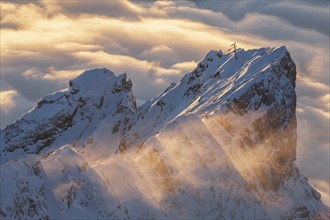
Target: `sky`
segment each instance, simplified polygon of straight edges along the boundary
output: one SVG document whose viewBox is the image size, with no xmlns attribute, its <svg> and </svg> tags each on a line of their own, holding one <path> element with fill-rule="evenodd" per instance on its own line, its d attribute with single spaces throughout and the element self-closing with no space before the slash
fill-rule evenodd
<svg viewBox="0 0 330 220">
<path fill-rule="evenodd" d="M 321 192 L 323 201 L 330 206 L 329 195 L 329 154 L 330 149 L 329 128 L 330 89 L 329 84 L 329 1 L 201 1 L 147 1 L 105 0 L 90 1 L 86 0 L 77 1 L 73 0 L 53 1 L 39 0 L 1 1 L 1 24 L 0 41 L 1 57 L 0 124 L 2 129 L 35 106 L 40 97 L 68 87 L 68 81 L 88 69 L 101 68 L 105 67 L 118 74 L 126 72 L 133 82 L 133 91 L 140 104 L 162 92 L 171 82 L 178 82 L 183 75 L 193 69 L 200 60 L 212 49 L 226 51 L 233 42 L 237 42 L 239 48 L 249 49 L 267 47 L 286 46 L 297 66 L 297 109 L 298 129 L 297 164 L 303 174 L 309 178 L 309 182 Z"/>
</svg>

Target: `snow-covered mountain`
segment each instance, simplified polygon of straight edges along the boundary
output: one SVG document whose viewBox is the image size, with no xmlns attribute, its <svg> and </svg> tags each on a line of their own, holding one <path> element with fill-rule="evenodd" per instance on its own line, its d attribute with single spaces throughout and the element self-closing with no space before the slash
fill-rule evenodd
<svg viewBox="0 0 330 220">
<path fill-rule="evenodd" d="M 178 84 L 172 84 L 160 95 L 137 108 L 130 81 L 125 74 L 117 76 L 106 68 L 87 71 L 70 81 L 68 89 L 62 90 L 41 99 L 35 108 L 1 131 L 1 193 L 0 218 L 82 219 L 159 219 L 326 219 L 330 217 L 329 208 L 322 204 L 319 193 L 309 185 L 307 180 L 299 171 L 294 163 L 296 155 L 296 101 L 295 84 L 296 72 L 295 65 L 285 47 L 237 51 L 238 61 L 233 53 L 223 54 L 218 51 L 210 51 L 192 72 L 186 74 Z"/>
</svg>

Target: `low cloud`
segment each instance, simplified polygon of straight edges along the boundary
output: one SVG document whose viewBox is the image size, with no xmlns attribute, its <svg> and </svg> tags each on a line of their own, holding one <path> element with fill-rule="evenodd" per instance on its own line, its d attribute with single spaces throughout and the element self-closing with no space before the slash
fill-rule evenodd
<svg viewBox="0 0 330 220">
<path fill-rule="evenodd" d="M 4 113 L 8 114 L 13 107 L 15 106 L 13 101 L 13 97 L 17 95 L 17 92 L 14 90 L 8 90 L 0 92 L 1 102 L 1 108 Z"/>
<path fill-rule="evenodd" d="M 4 125 L 8 125 L 12 123 L 18 119 L 17 115 L 18 116 L 23 115 L 27 110 L 32 108 L 32 107 L 36 104 L 23 97 L 16 91 L 12 89 L 11 90 L 7 90 L 3 91 L 0 92 L 0 104 L 1 102 L 0 109 L 0 116 L 1 124 Z"/>
</svg>

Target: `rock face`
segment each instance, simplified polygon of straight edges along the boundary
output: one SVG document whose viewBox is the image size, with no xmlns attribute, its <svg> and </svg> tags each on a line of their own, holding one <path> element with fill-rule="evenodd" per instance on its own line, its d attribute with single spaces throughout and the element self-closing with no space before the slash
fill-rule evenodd
<svg viewBox="0 0 330 220">
<path fill-rule="evenodd" d="M 219 51 L 210 51 L 192 72 L 186 74 L 178 84 L 172 84 L 160 95 L 137 108 L 131 89 L 133 83 L 123 74 L 117 77 L 110 70 L 100 69 L 87 71 L 69 83 L 71 88 L 54 93 L 40 100 L 35 108 L 1 131 L 1 195 L 0 218 L 40 218 L 44 219 L 75 218 L 106 219 L 110 218 L 133 219 L 159 218 L 166 219 L 297 219 L 329 219 L 329 209 L 322 204 L 319 193 L 311 187 L 295 165 L 296 151 L 296 101 L 295 84 L 296 72 L 295 65 L 285 47 L 243 51 L 238 49 L 238 61 L 232 53 L 219 56 Z"/>
</svg>

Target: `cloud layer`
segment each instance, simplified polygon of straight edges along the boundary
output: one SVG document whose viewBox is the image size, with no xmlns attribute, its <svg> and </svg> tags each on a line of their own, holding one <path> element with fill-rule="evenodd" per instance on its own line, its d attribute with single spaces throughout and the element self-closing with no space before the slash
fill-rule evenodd
<svg viewBox="0 0 330 220">
<path fill-rule="evenodd" d="M 1 2 L 1 128 L 12 122 L 35 105 L 36 101 L 47 94 L 66 87 L 69 80 L 87 69 L 101 67 L 106 67 L 117 73 L 127 72 L 134 85 L 133 89 L 140 102 L 154 97 L 171 83 L 179 80 L 183 74 L 193 69 L 196 64 L 210 49 L 221 49 L 225 51 L 234 40 L 245 49 L 273 46 L 286 45 L 297 65 L 298 71 L 297 83 L 298 105 L 297 113 L 298 121 L 298 142 L 297 163 L 301 170 L 322 193 L 324 201 L 329 204 L 329 97 L 329 1 L 306 2 L 276 1 L 265 2 L 255 1 L 163 1 L 159 2 L 99 1 L 60 1 L 30 0 Z"/>
</svg>

